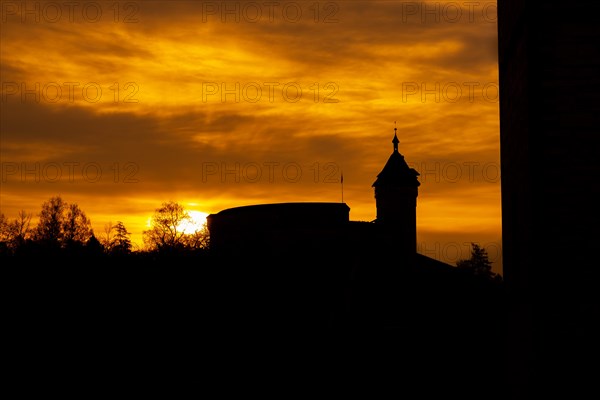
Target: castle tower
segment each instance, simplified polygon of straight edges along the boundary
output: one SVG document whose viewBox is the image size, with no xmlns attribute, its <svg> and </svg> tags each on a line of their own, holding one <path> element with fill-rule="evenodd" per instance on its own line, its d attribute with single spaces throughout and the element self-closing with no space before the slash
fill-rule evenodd
<svg viewBox="0 0 600 400">
<path fill-rule="evenodd" d="M 408 166 L 403 155 L 398 152 L 397 128 L 394 127 L 393 152 L 382 170 L 373 184 L 375 194 L 377 213 L 376 223 L 385 231 L 387 235 L 393 238 L 394 246 L 406 254 L 416 253 L 416 201 L 420 184 L 418 180 L 419 173 L 414 169 Z"/>
</svg>

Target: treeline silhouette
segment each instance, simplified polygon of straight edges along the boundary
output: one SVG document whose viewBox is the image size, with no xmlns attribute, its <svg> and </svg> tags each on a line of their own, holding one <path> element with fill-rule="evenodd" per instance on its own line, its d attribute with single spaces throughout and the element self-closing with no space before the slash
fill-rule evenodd
<svg viewBox="0 0 600 400">
<path fill-rule="evenodd" d="M 156 209 L 152 219 L 150 229 L 143 232 L 144 248 L 135 250 L 130 238 L 131 234 L 122 221 L 106 224 L 102 233 L 97 236 L 91 226 L 91 221 L 77 204 L 65 202 L 60 196 L 55 196 L 42 204 L 37 225 L 32 225 L 32 214 L 22 210 L 15 219 L 10 220 L 0 213 L 0 256 L 4 264 L 17 263 L 21 264 L 28 263 L 33 267 L 38 263 L 46 264 L 52 260 L 85 262 L 87 266 L 96 263 L 118 262 L 122 264 L 129 262 L 138 262 L 151 263 L 159 259 L 164 260 L 170 257 L 187 257 L 196 256 L 207 251 L 209 246 L 209 235 L 206 226 L 191 233 L 184 232 L 182 225 L 192 219 L 181 204 L 174 202 L 166 202 Z"/>
<path fill-rule="evenodd" d="M 179 229 L 187 214 L 181 205 L 168 201 L 155 210 L 151 226 L 144 234 L 145 249 L 134 249 L 124 223 L 107 224 L 103 232 L 96 235 L 84 210 L 55 196 L 42 205 L 37 226 L 31 226 L 31 214 L 21 212 L 13 221 L 1 216 L 0 252 L 3 270 L 14 275 L 5 279 L 13 290 L 20 327 L 28 327 L 23 334 L 35 351 L 44 354 L 55 347 L 79 349 L 97 345 L 98 351 L 136 347 L 144 354 L 159 343 L 181 354 L 191 354 L 216 368 L 228 368 L 225 360 L 234 359 L 244 365 L 244 373 L 236 376 L 256 383 L 264 377 L 251 360 L 270 363 L 269 380 L 298 385 L 292 378 L 310 371 L 325 377 L 325 384 L 332 384 L 333 375 L 341 374 L 360 383 L 375 375 L 391 394 L 406 395 L 408 390 L 418 389 L 419 398 L 455 394 L 488 399 L 503 398 L 504 310 L 502 281 L 493 274 L 485 250 L 474 244 L 471 259 L 460 261 L 457 267 L 440 268 L 436 263 L 416 266 L 399 259 L 395 248 L 379 243 L 375 236 L 348 243 L 351 237 L 333 237 L 326 243 L 307 241 L 285 248 L 264 248 L 222 253 L 210 248 L 210 238 L 205 228 L 190 235 Z"/>
<path fill-rule="evenodd" d="M 151 221 L 150 229 L 143 232 L 144 248 L 135 250 L 130 238 L 131 234 L 122 221 L 106 223 L 103 233 L 97 236 L 92 229 L 90 220 L 76 203 L 67 203 L 59 196 L 55 196 L 42 204 L 37 225 L 32 227 L 32 214 L 22 209 L 14 220 L 8 220 L 4 214 L 0 212 L 0 256 L 5 263 L 12 261 L 29 261 L 34 262 L 36 257 L 42 257 L 47 261 L 49 257 L 76 257 L 105 262 L 105 257 L 131 261 L 138 259 L 148 262 L 157 259 L 165 260 L 170 257 L 195 256 L 207 256 L 210 249 L 210 235 L 206 225 L 190 233 L 185 231 L 182 226 L 191 220 L 191 216 L 180 203 L 171 201 L 162 203 L 155 211 Z M 489 260 L 487 251 L 476 243 L 472 243 L 471 258 L 458 260 L 456 264 L 457 268 L 473 275 L 498 282 L 503 279 L 500 275 L 492 272 L 492 264 Z"/>
</svg>

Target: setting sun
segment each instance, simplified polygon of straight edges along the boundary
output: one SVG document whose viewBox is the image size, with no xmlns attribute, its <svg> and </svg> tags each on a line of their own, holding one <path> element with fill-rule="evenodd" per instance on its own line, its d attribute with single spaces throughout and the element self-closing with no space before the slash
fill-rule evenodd
<svg viewBox="0 0 600 400">
<path fill-rule="evenodd" d="M 203 227 L 206 222 L 206 218 L 208 214 L 200 211 L 192 210 L 188 212 L 190 219 L 185 221 L 180 224 L 179 228 L 181 228 L 185 234 L 192 234 L 203 229 Z"/>
<path fill-rule="evenodd" d="M 263 3 L 229 2 L 89 2 L 99 10 L 97 19 L 85 12 L 73 14 L 59 2 L 2 2 L 1 95 L 2 176 L 1 213 L 13 219 L 23 210 L 37 215 L 43 202 L 58 194 L 84 210 L 97 234 L 107 222 L 123 221 L 136 247 L 143 247 L 143 233 L 152 227 L 152 214 L 166 200 L 178 201 L 190 212 L 191 220 L 178 226 L 186 235 L 204 227 L 206 214 L 237 206 L 285 202 L 341 201 L 340 176 L 344 172 L 344 201 L 349 204 L 352 220 L 373 221 L 376 213 L 372 184 L 391 151 L 393 129 L 397 126 L 400 152 L 421 175 L 417 213 L 418 243 L 421 253 L 452 264 L 468 255 L 472 240 L 489 249 L 501 249 L 498 98 L 497 33 L 493 2 L 454 4 L 449 9 L 438 2 L 288 2 L 263 8 L 256 19 L 246 13 Z M 502 271 L 502 260 L 500 255 L 492 259 L 495 270 Z M 447 14 L 459 5 L 461 15 Z M 47 14 L 58 8 L 57 17 Z"/>
</svg>

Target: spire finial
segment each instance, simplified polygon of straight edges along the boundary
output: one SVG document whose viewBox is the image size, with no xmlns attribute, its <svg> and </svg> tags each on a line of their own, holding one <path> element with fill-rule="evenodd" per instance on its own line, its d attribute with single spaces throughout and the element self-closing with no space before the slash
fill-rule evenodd
<svg viewBox="0 0 600 400">
<path fill-rule="evenodd" d="M 394 152 L 398 152 L 398 145 L 399 141 L 397 137 L 397 132 L 396 121 L 394 121 L 395 126 L 394 131 L 394 137 L 392 141 L 394 148 Z"/>
</svg>

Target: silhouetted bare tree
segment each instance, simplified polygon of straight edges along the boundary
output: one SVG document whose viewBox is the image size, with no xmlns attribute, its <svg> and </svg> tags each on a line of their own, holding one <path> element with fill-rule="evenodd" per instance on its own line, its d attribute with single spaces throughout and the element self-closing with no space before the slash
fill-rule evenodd
<svg viewBox="0 0 600 400">
<path fill-rule="evenodd" d="M 10 238 L 10 236 L 9 224 L 8 220 L 3 213 L 0 213 L 0 253 L 6 252 L 9 246 Z"/>
<path fill-rule="evenodd" d="M 115 225 L 113 225 L 112 221 L 110 221 L 104 225 L 104 229 L 103 234 L 100 238 L 99 240 L 100 242 L 106 250 L 106 251 L 110 251 L 114 237 Z"/>
<path fill-rule="evenodd" d="M 93 233 L 90 221 L 77 204 L 69 204 L 63 201 L 59 195 L 43 203 L 39 221 L 34 234 L 35 240 L 39 241 L 51 246 L 60 247 L 67 247 L 75 245 L 85 244 L 91 237 Z"/>
<path fill-rule="evenodd" d="M 207 225 L 205 222 L 202 228 L 190 234 L 184 236 L 186 246 L 193 249 L 208 249 L 210 242 L 210 237 Z"/>
<path fill-rule="evenodd" d="M 183 222 L 190 220 L 190 216 L 181 204 L 174 202 L 164 202 L 155 212 L 152 218 L 151 229 L 143 232 L 143 236 L 144 242 L 149 250 L 159 250 L 176 249 L 185 247 L 185 234 L 181 226 Z"/>
<path fill-rule="evenodd" d="M 28 213 L 24 210 L 21 210 L 18 215 L 16 219 L 9 224 L 9 228 L 11 236 L 12 243 L 15 248 L 20 246 L 24 244 L 26 240 L 29 240 L 31 236 L 31 230 L 30 226 L 32 217 L 32 213 Z"/>
<path fill-rule="evenodd" d="M 16 219 L 12 220 L 7 219 L 4 214 L 0 214 L 0 246 L 3 251 L 13 252 L 25 244 L 27 240 L 31 239 L 32 230 L 31 230 L 30 226 L 32 215 L 21 209 Z"/>
<path fill-rule="evenodd" d="M 78 205 L 73 203 L 74 204 L 68 204 L 66 208 L 66 212 L 63 218 L 62 230 L 63 232 L 63 238 L 65 246 L 70 246 L 77 243 L 84 244 L 91 238 L 92 232 L 90 220 L 86 217 L 85 213 L 80 209 Z"/>
<path fill-rule="evenodd" d="M 160 208 L 156 209 L 152 221 L 151 229 L 143 232 L 144 242 L 148 250 L 152 251 L 157 250 L 161 251 L 166 250 L 190 250 L 207 249 L 209 245 L 209 233 L 205 222 L 202 228 L 192 233 L 185 233 L 184 226 L 191 221 L 191 217 L 182 205 L 176 202 L 167 202 L 162 204 Z"/>
<path fill-rule="evenodd" d="M 66 208 L 66 204 L 59 195 L 51 198 L 49 201 L 43 203 L 39 217 L 39 221 L 35 231 L 35 240 L 54 246 L 60 247 L 63 237 L 62 226 L 64 209 Z"/>
</svg>

